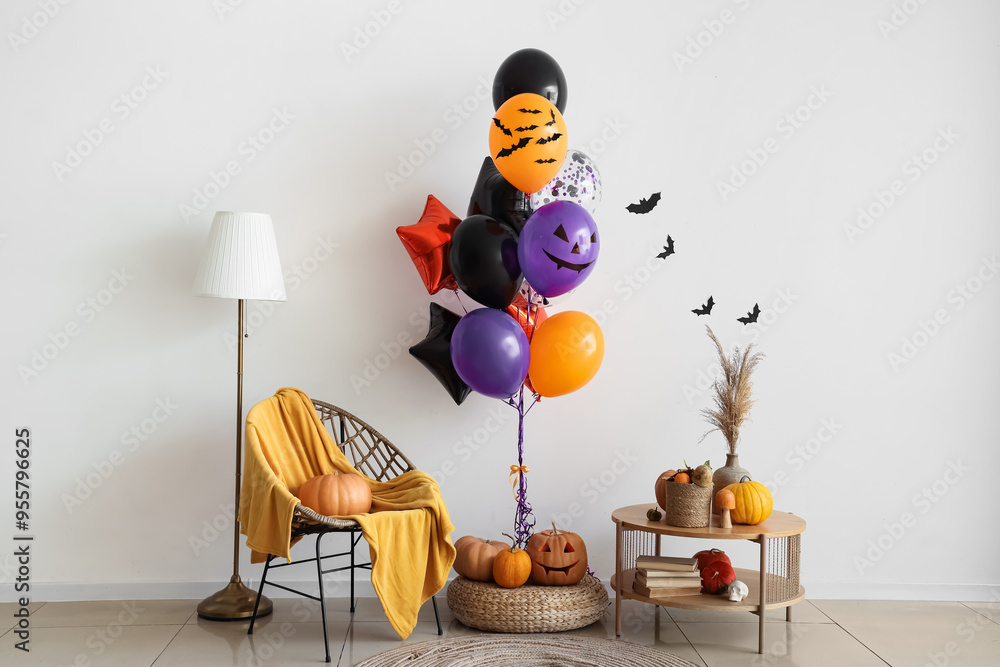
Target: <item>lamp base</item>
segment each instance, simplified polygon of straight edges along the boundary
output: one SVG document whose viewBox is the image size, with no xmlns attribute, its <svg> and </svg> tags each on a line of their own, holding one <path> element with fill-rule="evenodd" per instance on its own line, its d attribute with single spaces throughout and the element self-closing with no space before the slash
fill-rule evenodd
<svg viewBox="0 0 1000 667">
<path fill-rule="evenodd" d="M 200 617 L 212 620 L 244 620 L 252 617 L 257 593 L 247 588 L 241 581 L 239 575 L 233 575 L 229 583 L 226 587 L 203 600 L 197 607 L 197 612 Z M 271 614 L 273 609 L 272 602 L 265 596 L 261 596 L 257 616 L 262 617 Z"/>
</svg>

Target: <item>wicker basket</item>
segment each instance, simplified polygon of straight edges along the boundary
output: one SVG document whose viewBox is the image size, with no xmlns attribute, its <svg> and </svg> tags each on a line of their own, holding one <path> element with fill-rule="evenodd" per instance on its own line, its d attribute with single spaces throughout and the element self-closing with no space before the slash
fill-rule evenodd
<svg viewBox="0 0 1000 667">
<path fill-rule="evenodd" d="M 580 628 L 592 624 L 602 617 L 608 605 L 608 595 L 603 585 L 593 577 L 587 575 L 578 584 L 567 586 L 542 586 L 527 584 L 510 590 L 493 584 L 472 580 L 459 576 L 447 588 L 447 602 L 456 619 L 468 626 L 486 631 L 508 633 L 531 633 L 558 632 Z"/>
<path fill-rule="evenodd" d="M 701 487 L 692 483 L 683 483 L 667 482 L 666 487 L 666 505 L 664 513 L 664 522 L 669 525 L 694 528 L 709 526 L 711 507 L 712 487 Z"/>
</svg>

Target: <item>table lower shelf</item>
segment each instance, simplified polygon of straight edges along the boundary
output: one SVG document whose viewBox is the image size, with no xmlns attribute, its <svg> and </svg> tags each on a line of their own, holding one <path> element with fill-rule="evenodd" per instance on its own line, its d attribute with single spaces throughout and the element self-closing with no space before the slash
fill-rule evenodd
<svg viewBox="0 0 1000 667">
<path fill-rule="evenodd" d="M 620 574 L 623 586 L 619 586 L 619 579 L 618 575 L 612 577 L 611 586 L 621 598 L 632 599 L 655 605 L 685 609 L 719 611 L 743 611 L 758 612 L 760 607 L 760 573 L 756 570 L 736 568 L 735 571 L 737 579 L 746 583 L 749 589 L 749 595 L 741 602 L 730 601 L 727 596 L 707 594 L 658 598 L 649 598 L 632 591 L 635 569 L 625 570 Z M 797 595 L 783 600 L 771 601 L 765 605 L 765 609 L 771 609 L 787 607 L 802 601 L 805 596 L 804 588 L 800 584 Z M 784 578 L 773 574 L 767 574 L 767 577 L 784 582 Z"/>
</svg>

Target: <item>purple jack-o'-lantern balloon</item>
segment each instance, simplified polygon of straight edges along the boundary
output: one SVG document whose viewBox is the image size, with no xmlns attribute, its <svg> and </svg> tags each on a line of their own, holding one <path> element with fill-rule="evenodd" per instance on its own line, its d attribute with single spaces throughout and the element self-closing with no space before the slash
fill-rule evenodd
<svg viewBox="0 0 1000 667">
<path fill-rule="evenodd" d="M 593 270 L 598 257 L 600 245 L 597 226 L 591 215 L 580 205 L 566 201 L 555 201 L 537 209 L 527 221 L 520 234 L 518 246 L 518 259 L 524 278 L 544 297 L 554 297 L 567 293 L 583 282 Z"/>
</svg>

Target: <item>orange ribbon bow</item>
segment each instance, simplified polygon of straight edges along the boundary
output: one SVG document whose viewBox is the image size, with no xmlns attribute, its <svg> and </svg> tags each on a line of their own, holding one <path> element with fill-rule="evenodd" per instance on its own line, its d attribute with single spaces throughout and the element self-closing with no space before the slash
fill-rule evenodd
<svg viewBox="0 0 1000 667">
<path fill-rule="evenodd" d="M 512 493 L 515 500 L 517 500 L 516 487 L 522 474 L 530 472 L 530 469 L 526 466 L 511 465 L 510 468 L 509 480 L 512 486 Z"/>
</svg>

